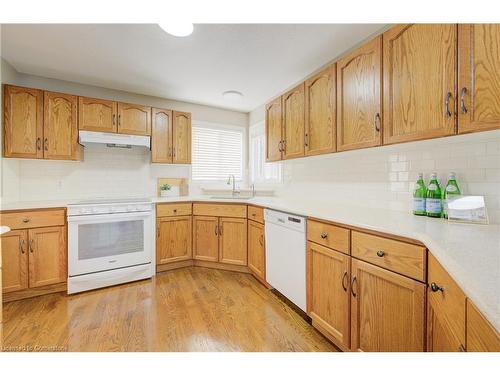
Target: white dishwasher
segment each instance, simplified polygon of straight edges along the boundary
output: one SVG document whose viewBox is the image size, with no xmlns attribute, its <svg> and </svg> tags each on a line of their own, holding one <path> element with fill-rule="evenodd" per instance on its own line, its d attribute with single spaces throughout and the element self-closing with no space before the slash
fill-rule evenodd
<svg viewBox="0 0 500 375">
<path fill-rule="evenodd" d="M 301 309 L 306 312 L 306 218 L 304 217 L 267 209 L 265 209 L 265 231 L 266 265 L 266 281 L 274 288 L 286 297 Z"/>
</svg>

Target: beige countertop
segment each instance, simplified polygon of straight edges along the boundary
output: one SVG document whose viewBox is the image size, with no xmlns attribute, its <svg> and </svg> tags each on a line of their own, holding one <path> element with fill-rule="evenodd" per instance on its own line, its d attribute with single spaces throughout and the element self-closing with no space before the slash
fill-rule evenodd
<svg viewBox="0 0 500 375">
<path fill-rule="evenodd" d="M 286 199 L 275 197 L 258 197 L 247 199 L 213 199 L 208 196 L 184 196 L 186 197 L 152 198 L 152 203 L 161 203 L 191 201 L 228 202 L 257 205 L 277 210 L 320 219 L 417 240 L 423 243 L 456 281 L 465 293 L 495 327 L 500 332 L 500 225 L 481 225 L 449 223 L 446 220 L 415 216 L 409 213 L 350 206 L 337 202 L 317 202 L 310 198 Z M 56 201 L 24 202 L 3 204 L 1 210 L 7 210 L 58 207 L 64 207 L 76 200 Z"/>
</svg>

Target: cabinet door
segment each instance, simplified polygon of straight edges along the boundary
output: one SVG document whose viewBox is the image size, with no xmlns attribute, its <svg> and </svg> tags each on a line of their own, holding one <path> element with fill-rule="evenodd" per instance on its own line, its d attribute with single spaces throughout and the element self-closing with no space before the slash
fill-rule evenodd
<svg viewBox="0 0 500 375">
<path fill-rule="evenodd" d="M 222 263 L 238 265 L 247 265 L 247 219 L 235 218 L 219 218 L 219 225 L 220 234 L 219 243 L 219 261 Z"/>
<path fill-rule="evenodd" d="M 152 111 L 152 123 L 151 146 L 151 161 L 155 163 L 172 163 L 172 111 L 168 110 L 153 108 Z"/>
<path fill-rule="evenodd" d="M 466 327 L 467 336 L 466 340 L 468 352 L 500 352 L 500 335 L 496 330 L 486 319 L 472 303 L 468 298 L 467 300 L 467 329 Z"/>
<path fill-rule="evenodd" d="M 173 163 L 178 164 L 191 164 L 191 140 L 192 136 L 191 123 L 191 114 L 186 112 L 173 111 Z"/>
<path fill-rule="evenodd" d="M 352 258 L 351 303 L 351 349 L 359 351 L 394 351 L 415 352 L 424 350 L 425 284 Z"/>
<path fill-rule="evenodd" d="M 117 103 L 113 101 L 84 97 L 79 97 L 78 99 L 79 107 L 78 105 L 79 130 L 117 133 Z"/>
<path fill-rule="evenodd" d="M 462 24 L 458 26 L 459 50 L 459 78 L 458 129 L 460 133 L 500 128 L 500 24 L 480 24 L 468 25 Z"/>
<path fill-rule="evenodd" d="M 304 156 L 305 111 L 305 97 L 304 93 L 306 84 L 302 83 L 282 96 L 283 122 L 283 142 L 282 146 L 283 152 L 283 159 L 289 159 Z"/>
<path fill-rule="evenodd" d="M 264 225 L 250 220 L 248 220 L 248 266 L 252 273 L 256 276 L 262 280 L 265 280 L 265 256 L 264 233 Z"/>
<path fill-rule="evenodd" d="M 382 45 L 382 37 L 380 36 L 371 41 L 337 62 L 337 150 L 340 151 L 381 145 L 381 133 L 382 121 L 381 117 L 382 103 L 381 87 Z"/>
<path fill-rule="evenodd" d="M 5 85 L 4 88 L 4 157 L 29 158 L 43 158 L 42 142 L 43 134 L 43 91 L 34 89 Z"/>
<path fill-rule="evenodd" d="M 350 272 L 350 257 L 346 255 L 311 242 L 308 242 L 307 247 L 308 281 L 308 313 L 313 321 L 313 325 L 318 326 L 336 341 L 336 344 L 345 349 L 350 348 L 350 292 L 349 288 Z"/>
<path fill-rule="evenodd" d="M 306 106 L 305 117 L 305 155 L 315 155 L 333 152 L 336 148 L 336 65 L 334 64 L 306 81 L 305 86 L 305 100 Z"/>
<path fill-rule="evenodd" d="M 151 135 L 151 107 L 124 103 L 118 103 L 118 133 L 136 135 Z"/>
<path fill-rule="evenodd" d="M 22 290 L 28 288 L 28 257 L 27 230 L 13 230 L 1 236 L 2 264 L 2 291 L 5 293 Z"/>
<path fill-rule="evenodd" d="M 456 54 L 457 28 L 456 24 L 414 24 L 412 25 L 398 25 L 383 34 L 384 58 L 384 133 L 384 144 L 388 144 L 451 135 L 455 133 L 455 122 Z"/>
<path fill-rule="evenodd" d="M 67 278 L 67 257 L 66 234 L 66 227 L 61 226 L 50 227 L 30 229 L 28 232 L 29 242 L 29 286 L 30 288 L 66 282 Z"/>
<path fill-rule="evenodd" d="M 192 259 L 192 220 L 191 216 L 181 216 L 179 217 L 165 217 L 157 220 L 157 264 L 165 264 L 178 261 Z"/>
<path fill-rule="evenodd" d="M 219 217 L 201 216 L 193 216 L 193 258 L 198 260 L 218 262 L 219 258 L 218 250 L 219 246 Z"/>
<path fill-rule="evenodd" d="M 454 352 L 465 351 L 465 347 L 461 340 L 454 332 L 440 310 L 440 309 L 435 303 L 428 299 L 427 314 L 427 352 Z"/>
<path fill-rule="evenodd" d="M 43 146 L 45 159 L 51 159 L 74 160 L 78 159 L 78 127 L 77 112 L 78 100 L 76 96 L 66 94 L 44 91 L 44 137 Z"/>
<path fill-rule="evenodd" d="M 266 105 L 265 121 L 266 139 L 266 161 L 268 162 L 280 160 L 282 159 L 282 150 L 281 146 L 282 142 L 282 111 L 281 96 Z"/>
</svg>

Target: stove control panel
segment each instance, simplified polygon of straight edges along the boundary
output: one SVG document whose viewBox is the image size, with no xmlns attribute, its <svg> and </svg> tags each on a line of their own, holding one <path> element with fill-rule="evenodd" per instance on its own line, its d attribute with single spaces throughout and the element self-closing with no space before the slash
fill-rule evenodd
<svg viewBox="0 0 500 375">
<path fill-rule="evenodd" d="M 95 215 L 117 214 L 121 213 L 142 212 L 148 212 L 153 210 L 153 203 L 138 203 L 116 204 L 104 204 L 84 205 L 68 205 L 67 210 L 67 215 L 70 216 Z"/>
</svg>

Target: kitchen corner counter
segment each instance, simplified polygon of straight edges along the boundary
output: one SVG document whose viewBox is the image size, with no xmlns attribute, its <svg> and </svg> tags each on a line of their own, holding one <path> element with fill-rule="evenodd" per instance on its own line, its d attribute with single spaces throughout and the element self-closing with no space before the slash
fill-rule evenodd
<svg viewBox="0 0 500 375">
<path fill-rule="evenodd" d="M 230 203 L 249 204 L 333 222 L 359 228 L 417 240 L 425 245 L 453 278 L 466 294 L 498 331 L 500 331 L 500 224 L 483 225 L 448 223 L 446 220 L 415 216 L 409 213 L 386 210 L 348 206 L 342 203 L 332 202 L 316 202 L 311 199 L 294 200 L 276 197 L 258 197 L 247 199 L 216 199 L 200 195 L 164 198 L 156 197 L 150 199 L 154 203 L 197 202 Z M 3 204 L 1 210 L 11 210 L 64 207 L 76 200 L 54 201 L 26 202 Z"/>
</svg>

